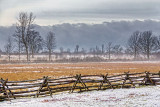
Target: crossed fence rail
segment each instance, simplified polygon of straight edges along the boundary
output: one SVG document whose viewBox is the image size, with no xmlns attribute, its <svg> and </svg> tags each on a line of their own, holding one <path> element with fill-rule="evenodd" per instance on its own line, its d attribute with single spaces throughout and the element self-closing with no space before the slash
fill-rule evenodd
<svg viewBox="0 0 160 107">
<path fill-rule="evenodd" d="M 0 100 L 2 101 L 6 100 L 10 100 L 22 97 L 33 97 L 46 96 L 50 95 L 51 97 L 56 93 L 67 91 L 71 93 L 74 92 L 78 92 L 96 90 L 112 89 L 119 88 L 125 88 L 136 87 L 142 85 L 160 85 L 160 71 L 157 73 L 143 72 L 139 73 L 135 73 L 125 72 L 122 74 L 117 75 L 113 75 L 109 76 L 108 74 L 104 75 L 85 75 L 77 74 L 76 76 L 60 78 L 55 79 L 51 77 L 45 76 L 43 78 L 34 80 L 14 81 L 8 81 L 8 79 L 5 80 L 1 78 L 0 83 Z"/>
</svg>

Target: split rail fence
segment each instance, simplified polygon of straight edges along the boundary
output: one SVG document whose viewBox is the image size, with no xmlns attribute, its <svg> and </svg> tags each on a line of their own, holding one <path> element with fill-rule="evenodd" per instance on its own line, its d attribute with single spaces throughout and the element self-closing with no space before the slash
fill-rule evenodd
<svg viewBox="0 0 160 107">
<path fill-rule="evenodd" d="M 56 94 L 60 92 L 71 92 L 69 93 L 75 92 L 79 92 L 95 90 L 115 89 L 116 88 L 126 88 L 135 87 L 143 85 L 160 85 L 160 71 L 157 73 L 144 72 L 140 73 L 134 73 L 124 72 L 123 74 L 113 75 L 109 76 L 108 74 L 104 75 L 85 75 L 77 74 L 76 76 L 60 78 L 55 79 L 51 77 L 46 76 L 41 79 L 32 80 L 18 81 L 8 81 L 8 79 L 5 80 L 1 78 L 0 83 L 0 100 L 2 101 L 6 100 L 10 100 L 23 97 L 30 97 L 49 96 L 49 94 L 52 98 L 53 94 Z"/>
</svg>

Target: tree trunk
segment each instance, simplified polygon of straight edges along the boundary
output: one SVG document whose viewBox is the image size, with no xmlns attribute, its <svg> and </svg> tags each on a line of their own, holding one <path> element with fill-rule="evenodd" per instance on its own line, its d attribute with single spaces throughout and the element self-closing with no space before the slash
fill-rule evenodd
<svg viewBox="0 0 160 107">
<path fill-rule="evenodd" d="M 110 48 L 109 50 L 109 61 L 110 59 Z"/>
<path fill-rule="evenodd" d="M 19 50 L 19 62 L 21 58 L 20 59 L 21 55 L 21 48 L 20 37 L 19 38 L 19 44 L 18 42 L 19 48 L 18 46 Z"/>
<path fill-rule="evenodd" d="M 147 52 L 147 57 L 148 61 L 150 58 L 150 54 L 151 53 Z"/>
<path fill-rule="evenodd" d="M 49 50 L 49 61 L 51 61 L 51 50 Z"/>
<path fill-rule="evenodd" d="M 31 48 L 32 58 L 34 58 L 34 49 L 32 45 Z"/>
<path fill-rule="evenodd" d="M 34 58 L 34 54 L 33 49 L 32 47 L 32 58 Z"/>
<path fill-rule="evenodd" d="M 8 59 L 9 57 L 9 63 L 10 61 L 10 54 L 9 52 Z"/>
<path fill-rule="evenodd" d="M 19 62 L 20 60 L 21 53 L 19 51 Z"/>
<path fill-rule="evenodd" d="M 28 48 L 26 48 L 26 52 L 27 58 L 27 62 L 29 62 L 29 55 Z"/>
<path fill-rule="evenodd" d="M 137 57 L 137 52 L 135 48 L 134 53 L 134 58 L 136 61 Z"/>
<path fill-rule="evenodd" d="M 34 53 L 32 51 L 32 58 L 34 58 Z"/>
<path fill-rule="evenodd" d="M 149 61 L 150 58 L 150 49 L 148 45 L 147 52 L 147 57 Z"/>
</svg>

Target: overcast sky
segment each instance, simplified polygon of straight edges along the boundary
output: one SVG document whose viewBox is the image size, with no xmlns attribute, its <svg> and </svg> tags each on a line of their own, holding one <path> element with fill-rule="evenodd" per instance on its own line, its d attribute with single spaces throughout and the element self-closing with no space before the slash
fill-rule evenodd
<svg viewBox="0 0 160 107">
<path fill-rule="evenodd" d="M 16 21 L 17 16 L 18 18 L 18 13 L 23 11 L 26 12 L 33 12 L 36 16 L 36 18 L 35 23 L 41 25 L 51 25 L 65 23 L 101 23 L 105 21 L 109 21 L 116 20 L 118 21 L 123 20 L 138 20 L 136 19 L 142 20 L 147 19 L 160 20 L 160 0 L 0 0 L 0 25 L 3 26 L 8 26 L 14 24 Z"/>
</svg>

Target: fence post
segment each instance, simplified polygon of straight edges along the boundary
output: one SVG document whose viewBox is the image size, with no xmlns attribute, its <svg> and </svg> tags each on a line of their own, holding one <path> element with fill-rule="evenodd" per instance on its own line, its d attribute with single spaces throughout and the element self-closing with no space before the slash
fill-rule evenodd
<svg viewBox="0 0 160 107">
<path fill-rule="evenodd" d="M 38 97 L 41 91 L 44 87 L 47 87 L 47 89 L 49 92 L 51 97 L 52 97 L 52 93 L 51 89 L 48 84 L 48 76 L 45 77 L 44 75 L 43 80 L 43 81 L 36 94 L 37 98 Z"/>
<path fill-rule="evenodd" d="M 87 90 L 85 89 L 89 90 L 85 83 L 83 82 L 81 78 L 81 74 L 77 75 L 79 74 L 76 74 L 75 79 L 76 79 L 70 91 L 71 94 L 74 90 L 77 84 L 80 83 L 83 87 L 85 90 Z M 80 92 L 82 90 L 81 86 L 80 88 Z"/>
<path fill-rule="evenodd" d="M 102 84 L 107 83 L 108 83 L 108 84 L 112 89 L 113 87 L 111 83 L 107 78 L 108 77 L 108 73 L 107 72 L 105 76 L 103 75 L 102 74 L 103 79 L 98 88 L 98 90 L 101 90 L 101 87 L 105 85 Z"/>
<path fill-rule="evenodd" d="M 9 94 L 11 94 L 15 100 L 16 98 L 16 96 L 15 98 L 13 94 L 7 85 L 8 79 L 4 80 L 1 78 L 2 88 L 3 92 L 4 90 L 4 95 L 7 95 L 9 101 L 11 101 L 10 98 Z M 7 90 L 8 88 L 9 92 L 8 94 Z M 7 88 L 7 89 L 6 90 L 6 88 Z"/>
<path fill-rule="evenodd" d="M 124 72 L 124 73 L 126 76 L 125 75 L 125 80 L 123 82 L 122 86 L 123 88 L 125 84 L 128 79 L 134 87 L 135 85 L 131 79 L 129 75 L 129 70 L 128 72 Z"/>
<path fill-rule="evenodd" d="M 146 71 L 145 73 L 146 75 L 142 81 L 142 85 L 143 84 L 147 85 L 147 82 L 150 82 L 153 86 L 154 84 L 154 83 L 150 77 L 150 73 Z"/>
</svg>

